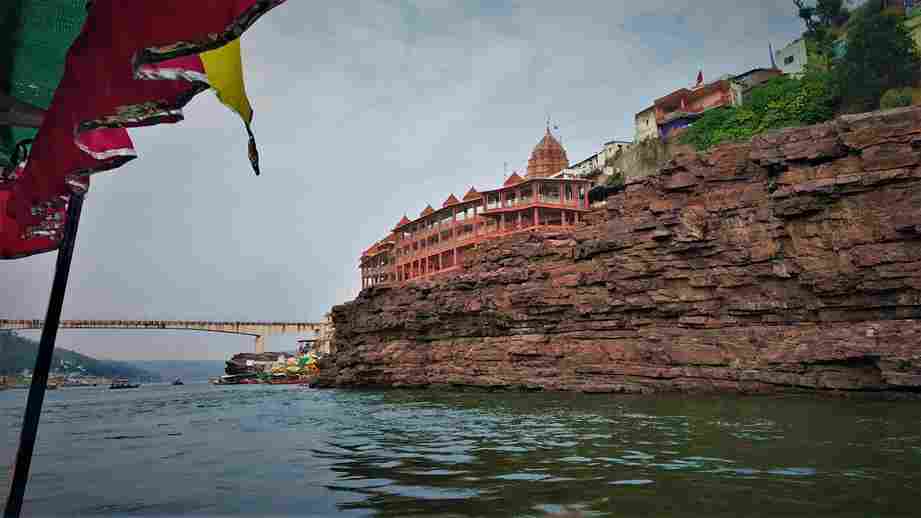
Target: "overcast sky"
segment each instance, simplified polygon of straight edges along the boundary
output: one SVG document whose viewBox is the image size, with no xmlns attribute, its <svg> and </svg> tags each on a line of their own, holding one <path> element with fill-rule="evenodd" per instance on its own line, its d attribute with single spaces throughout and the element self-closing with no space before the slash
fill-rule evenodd
<svg viewBox="0 0 921 518">
<path fill-rule="evenodd" d="M 249 94 L 255 109 L 255 131 L 262 158 L 262 177 L 254 177 L 247 162 L 245 133 L 235 115 L 221 106 L 211 94 L 202 94 L 187 107 L 185 122 L 132 131 L 140 158 L 115 172 L 96 175 L 85 205 L 63 318 L 99 319 L 318 320 L 333 305 L 353 298 L 360 286 L 356 262 L 361 251 L 388 231 L 406 213 L 413 218 L 429 203 L 437 207 L 451 193 L 461 196 L 472 185 L 482 189 L 502 183 L 504 162 L 521 171 L 550 114 L 572 163 L 593 154 L 604 141 L 633 138 L 633 115 L 651 104 L 653 99 L 693 83 L 700 68 L 707 79 L 770 65 L 769 42 L 779 49 L 802 31 L 792 0 L 671 0 L 619 1 L 468 0 L 316 1 L 291 0 L 262 19 L 243 37 L 244 59 Z M 62 332 L 58 345 L 97 356 L 120 359 L 222 359 L 232 352 L 252 349 L 252 338 L 194 333 Z M 0 317 L 44 318 L 55 259 L 54 253 L 23 260 L 0 262 Z M 293 349 L 295 336 L 270 339 L 270 348 Z"/>
</svg>

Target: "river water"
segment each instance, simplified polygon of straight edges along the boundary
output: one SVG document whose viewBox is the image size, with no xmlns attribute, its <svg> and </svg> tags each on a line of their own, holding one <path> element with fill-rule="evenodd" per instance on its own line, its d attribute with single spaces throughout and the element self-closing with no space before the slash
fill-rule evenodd
<svg viewBox="0 0 921 518">
<path fill-rule="evenodd" d="M 294 386 L 147 385 L 135 390 L 68 388 L 48 392 L 24 511 L 32 516 L 92 515 L 501 516 L 539 516 L 563 510 L 581 510 L 583 516 L 921 516 L 921 404 L 786 397 L 649 397 L 536 393 L 407 391 L 320 391 Z M 0 391 L 0 496 L 5 497 L 27 391 Z"/>
</svg>

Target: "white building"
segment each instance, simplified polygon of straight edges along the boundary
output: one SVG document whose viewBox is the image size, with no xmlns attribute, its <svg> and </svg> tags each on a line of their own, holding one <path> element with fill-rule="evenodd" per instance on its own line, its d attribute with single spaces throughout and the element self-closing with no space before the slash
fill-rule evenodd
<svg viewBox="0 0 921 518">
<path fill-rule="evenodd" d="M 641 142 L 650 138 L 657 138 L 659 137 L 655 111 L 655 106 L 650 106 L 650 107 L 640 112 L 635 115 L 635 142 Z"/>
<path fill-rule="evenodd" d="M 557 173 L 554 177 L 589 178 L 600 175 L 608 175 L 613 174 L 613 168 L 606 166 L 607 161 L 614 158 L 619 152 L 633 145 L 631 141 L 613 140 L 604 144 L 603 148 L 597 153 Z"/>
<path fill-rule="evenodd" d="M 805 40 L 801 38 L 794 41 L 783 48 L 775 51 L 775 58 L 776 64 L 784 74 L 797 75 L 803 74 L 808 61 L 808 57 Z"/>
</svg>

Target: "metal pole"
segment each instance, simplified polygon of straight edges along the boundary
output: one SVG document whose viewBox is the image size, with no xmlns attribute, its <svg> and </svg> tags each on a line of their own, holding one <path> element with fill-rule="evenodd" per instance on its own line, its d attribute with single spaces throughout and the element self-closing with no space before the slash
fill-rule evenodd
<svg viewBox="0 0 921 518">
<path fill-rule="evenodd" d="M 18 518 L 21 511 L 47 383 L 73 254 L 83 201 L 83 194 L 72 194 L 69 201 L 64 231 L 58 253 L 54 278 L 34 371 L 28 397 L 14 470 L 11 488 L 5 507 L 4 518 Z"/>
</svg>

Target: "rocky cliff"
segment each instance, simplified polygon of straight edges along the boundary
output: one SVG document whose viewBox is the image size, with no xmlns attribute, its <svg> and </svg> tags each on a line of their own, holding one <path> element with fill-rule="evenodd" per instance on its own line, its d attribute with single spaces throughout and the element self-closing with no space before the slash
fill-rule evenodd
<svg viewBox="0 0 921 518">
<path fill-rule="evenodd" d="M 370 289 L 333 311 L 338 353 L 317 382 L 321 386 L 410 386 L 453 385 L 603 392 L 711 391 L 762 392 L 816 390 L 921 393 L 921 109 L 902 109 L 840 118 L 828 124 L 771 133 L 744 144 L 722 146 L 707 154 L 680 153 L 655 176 L 635 179 L 585 226 L 555 233 L 523 234 L 482 246 L 459 277 L 407 287 Z"/>
</svg>

